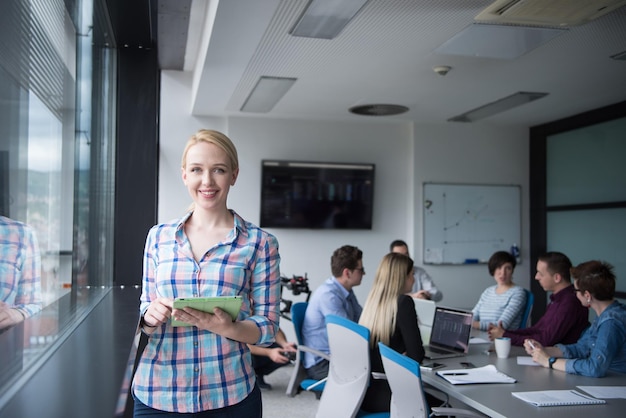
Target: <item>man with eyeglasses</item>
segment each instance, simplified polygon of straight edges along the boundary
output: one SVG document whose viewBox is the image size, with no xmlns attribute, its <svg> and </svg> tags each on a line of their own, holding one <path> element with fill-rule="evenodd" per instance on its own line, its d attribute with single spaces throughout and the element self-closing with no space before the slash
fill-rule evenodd
<svg viewBox="0 0 626 418">
<path fill-rule="evenodd" d="M 572 265 L 568 257 L 560 252 L 548 252 L 538 258 L 537 271 L 535 278 L 546 292 L 551 292 L 550 301 L 544 314 L 534 326 L 515 330 L 504 330 L 501 324 L 491 326 L 488 331 L 491 340 L 504 336 L 511 338 L 512 345 L 523 346 L 526 339 L 539 341 L 543 346 L 552 346 L 558 343 L 567 344 L 575 343 L 585 329 L 589 326 L 588 315 L 588 308 L 582 306 L 576 296 L 576 291 L 571 282 L 570 273 Z"/>
<path fill-rule="evenodd" d="M 330 314 L 337 315 L 358 322 L 362 309 L 352 289 L 356 286 L 360 285 L 365 272 L 362 261 L 362 251 L 355 246 L 345 245 L 334 251 L 331 258 L 331 270 L 333 275 L 312 293 L 305 315 L 302 328 L 303 341 L 304 345 L 330 355 L 325 317 Z M 319 380 L 324 378 L 328 375 L 329 361 L 305 351 L 304 356 L 304 366 L 307 371 L 309 378 Z"/>
</svg>

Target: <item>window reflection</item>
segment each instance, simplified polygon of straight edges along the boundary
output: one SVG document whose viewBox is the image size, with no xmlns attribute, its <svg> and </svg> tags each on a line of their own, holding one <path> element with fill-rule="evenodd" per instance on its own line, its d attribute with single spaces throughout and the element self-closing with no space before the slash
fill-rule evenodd
<svg viewBox="0 0 626 418">
<path fill-rule="evenodd" d="M 109 290 L 112 283 L 112 232 L 114 197 L 115 56 L 112 52 L 111 30 L 102 3 L 91 0 L 1 0 L 0 5 L 0 147 L 0 215 L 20 222 L 31 230 L 37 241 L 39 268 L 38 309 L 20 314 L 25 319 L 0 330 L 0 410 L 4 401 L 5 385 L 12 387 L 32 364 L 39 364 Z M 0 290 L 0 304 L 12 303 L 3 286 Z M 0 267 L 3 259 L 0 245 Z M 6 234 L 1 232 L 0 243 Z"/>
<path fill-rule="evenodd" d="M 63 144 L 71 145 L 72 139 L 63 142 L 63 127 L 61 122 L 36 95 L 29 91 L 28 132 L 29 130 L 28 147 L 27 197 L 26 223 L 37 231 L 42 257 L 42 289 L 46 305 L 56 300 L 71 288 L 71 264 L 71 260 L 61 256 L 62 251 L 71 252 L 71 223 L 67 224 L 61 215 L 62 206 L 72 208 L 72 195 L 64 190 L 72 187 L 73 160 L 63 161 Z M 63 167 L 70 173 L 68 186 L 62 183 L 63 175 L 62 171 Z"/>
<path fill-rule="evenodd" d="M 0 215 L 0 330 L 19 323 L 41 311 L 42 307 L 41 276 L 41 255 L 35 232 L 31 227 L 23 223 Z"/>
</svg>

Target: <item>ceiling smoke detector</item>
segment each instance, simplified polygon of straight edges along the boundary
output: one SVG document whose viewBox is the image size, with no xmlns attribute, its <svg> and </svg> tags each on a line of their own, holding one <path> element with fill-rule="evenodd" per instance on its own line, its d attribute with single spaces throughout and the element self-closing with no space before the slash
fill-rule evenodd
<svg viewBox="0 0 626 418">
<path fill-rule="evenodd" d="M 445 76 L 451 69 L 451 67 L 449 66 L 435 66 L 434 68 L 433 66 L 433 71 L 437 74 L 441 76 Z"/>
<path fill-rule="evenodd" d="M 400 105 L 386 104 L 368 104 L 366 105 L 362 105 L 351 107 L 349 110 L 350 112 L 358 115 L 371 116 L 390 116 L 395 115 L 402 114 L 408 111 L 410 109 L 408 107 Z"/>
</svg>

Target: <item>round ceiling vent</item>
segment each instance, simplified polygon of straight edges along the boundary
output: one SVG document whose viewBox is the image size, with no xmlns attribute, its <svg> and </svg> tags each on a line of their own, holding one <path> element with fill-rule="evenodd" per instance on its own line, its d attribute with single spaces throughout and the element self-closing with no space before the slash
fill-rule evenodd
<svg viewBox="0 0 626 418">
<path fill-rule="evenodd" d="M 350 112 L 355 114 L 369 116 L 388 116 L 401 114 L 407 112 L 410 108 L 403 106 L 399 105 L 385 104 L 370 104 L 364 105 L 355 106 L 349 109 Z"/>
</svg>

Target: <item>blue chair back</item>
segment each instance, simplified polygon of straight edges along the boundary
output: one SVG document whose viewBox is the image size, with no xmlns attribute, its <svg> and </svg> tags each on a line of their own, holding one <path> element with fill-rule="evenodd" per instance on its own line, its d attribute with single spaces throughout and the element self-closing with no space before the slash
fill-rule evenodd
<svg viewBox="0 0 626 418">
<path fill-rule="evenodd" d="M 395 418 L 414 417 L 427 418 L 431 412 L 428 404 L 426 400 L 422 383 L 419 363 L 412 359 L 397 352 L 379 341 L 378 345 L 386 376 L 392 392 L 392 396 L 390 408 L 390 417 Z"/>
<path fill-rule="evenodd" d="M 430 408 L 426 400 L 424 389 L 421 378 L 421 373 L 419 363 L 380 342 L 378 344 L 386 376 L 392 392 L 390 411 L 390 418 L 427 418 L 431 416 L 451 416 L 469 418 L 478 418 L 482 416 L 468 410 L 455 408 L 437 407 Z"/>
<path fill-rule="evenodd" d="M 308 378 L 303 365 L 304 356 L 304 352 L 310 349 L 304 345 L 302 332 L 302 328 L 307 307 L 309 302 L 297 302 L 292 305 L 290 310 L 292 322 L 298 346 L 294 368 L 287 387 L 286 394 L 292 398 L 302 390 L 313 392 L 318 399 L 320 398 L 325 386 L 325 380 L 316 380 Z"/>
<path fill-rule="evenodd" d="M 335 324 L 345 328 L 359 335 L 368 342 L 369 340 L 370 331 L 365 327 L 354 322 L 354 321 L 335 315 L 326 315 L 326 325 L 331 324 Z"/>
<path fill-rule="evenodd" d="M 291 318 L 296 336 L 297 341 L 298 345 L 303 344 L 302 327 L 306 311 L 308 304 L 307 302 L 297 302 L 291 306 Z"/>
<path fill-rule="evenodd" d="M 530 314 L 531 314 L 534 302 L 534 296 L 532 292 L 528 290 L 525 289 L 526 294 L 527 298 L 526 306 L 523 315 L 522 320 L 520 324 L 520 329 L 522 328 L 526 328 L 529 326 Z"/>
<path fill-rule="evenodd" d="M 419 363 L 409 357 L 399 353 L 382 343 L 378 344 L 381 357 L 385 357 L 396 363 L 407 370 L 417 378 L 421 379 L 421 374 L 420 367 Z"/>
<path fill-rule="evenodd" d="M 325 319 L 331 357 L 328 377 L 315 418 L 339 417 L 352 418 L 357 416 L 370 379 L 369 339 L 370 333 L 369 329 L 348 319 L 334 315 L 327 315 Z"/>
</svg>

